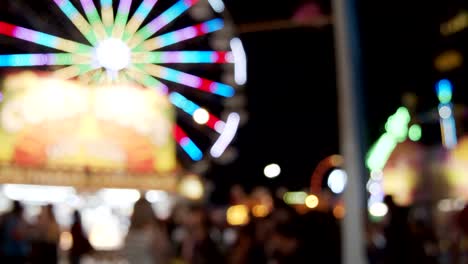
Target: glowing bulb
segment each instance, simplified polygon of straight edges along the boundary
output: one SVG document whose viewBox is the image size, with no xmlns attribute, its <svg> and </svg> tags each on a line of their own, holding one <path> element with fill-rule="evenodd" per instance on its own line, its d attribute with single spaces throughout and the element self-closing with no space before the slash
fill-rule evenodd
<svg viewBox="0 0 468 264">
<path fill-rule="evenodd" d="M 443 106 L 439 108 L 439 114 L 441 118 L 445 119 L 449 118 L 452 115 L 452 111 L 449 106 Z"/>
<path fill-rule="evenodd" d="M 264 169 L 264 175 L 268 178 L 274 178 L 278 176 L 280 174 L 281 170 L 280 166 L 277 164 L 268 164 Z"/>
<path fill-rule="evenodd" d="M 226 213 L 226 219 L 229 224 L 235 226 L 244 225 L 248 223 L 249 221 L 249 211 L 247 206 L 243 205 L 236 205 L 229 207 Z"/>
<path fill-rule="evenodd" d="M 333 192 L 337 194 L 342 193 L 346 185 L 347 180 L 347 176 L 345 171 L 340 169 L 335 169 L 329 175 L 327 183 L 329 187 L 332 191 Z"/>
<path fill-rule="evenodd" d="M 317 196 L 312 194 L 310 195 L 308 195 L 305 200 L 305 204 L 307 207 L 312 209 L 317 207 L 319 203 L 319 200 Z"/>
<path fill-rule="evenodd" d="M 202 108 L 199 108 L 194 112 L 193 117 L 194 121 L 198 123 L 199 124 L 205 124 L 207 123 L 209 119 L 209 115 L 208 111 Z"/>
<path fill-rule="evenodd" d="M 190 175 L 192 176 L 188 176 L 181 180 L 179 187 L 179 192 L 184 196 L 188 198 L 188 199 L 197 200 L 202 198 L 204 193 L 204 188 L 203 184 L 200 179 L 196 176 L 194 175 Z"/>
<path fill-rule="evenodd" d="M 114 38 L 108 38 L 99 43 L 95 50 L 95 59 L 99 66 L 100 66 L 111 72 L 116 72 L 125 68 L 129 65 L 131 57 L 131 51 L 129 47 L 122 41 L 118 39 Z"/>
<path fill-rule="evenodd" d="M 388 209 L 387 205 L 381 202 L 378 202 L 371 204 L 369 208 L 369 213 L 373 216 L 378 217 L 382 217 L 386 215 L 388 211 Z"/>
</svg>

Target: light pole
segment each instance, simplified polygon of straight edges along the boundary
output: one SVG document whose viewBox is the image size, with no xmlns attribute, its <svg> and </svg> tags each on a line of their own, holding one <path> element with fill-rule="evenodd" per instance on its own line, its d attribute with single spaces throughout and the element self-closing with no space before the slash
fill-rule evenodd
<svg viewBox="0 0 468 264">
<path fill-rule="evenodd" d="M 335 52 L 337 69 L 340 142 L 340 151 L 344 158 L 344 167 L 348 175 L 348 182 L 343 195 L 343 199 L 345 204 L 346 212 L 342 225 L 342 263 L 347 264 L 363 264 L 367 262 L 365 251 L 365 245 L 363 228 L 364 222 L 364 216 L 366 211 L 363 207 L 365 191 L 362 178 L 366 174 L 364 165 L 362 148 L 363 146 L 361 136 L 360 125 L 362 116 L 359 114 L 357 102 L 361 88 L 359 83 L 360 77 L 360 60 L 357 22 L 356 15 L 356 5 L 355 0 L 332 0 L 332 6 L 334 22 Z"/>
</svg>

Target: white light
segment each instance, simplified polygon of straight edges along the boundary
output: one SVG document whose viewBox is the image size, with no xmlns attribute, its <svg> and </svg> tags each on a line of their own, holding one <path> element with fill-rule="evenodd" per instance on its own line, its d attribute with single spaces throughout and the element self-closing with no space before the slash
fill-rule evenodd
<svg viewBox="0 0 468 264">
<path fill-rule="evenodd" d="M 217 132 L 221 134 L 224 130 L 225 124 L 223 121 L 220 120 L 216 122 L 214 126 L 214 128 Z"/>
<path fill-rule="evenodd" d="M 119 207 L 126 206 L 135 202 L 140 198 L 140 193 L 138 190 L 134 189 L 102 189 L 99 193 L 99 194 L 105 203 L 107 205 Z"/>
<path fill-rule="evenodd" d="M 332 191 L 333 192 L 337 194 L 342 193 L 346 185 L 347 179 L 347 175 L 345 171 L 341 169 L 334 169 L 330 174 L 328 178 L 327 184 Z"/>
<path fill-rule="evenodd" d="M 376 194 L 382 191 L 381 189 L 381 185 L 378 182 L 374 181 L 369 181 L 367 185 L 367 190 L 368 188 L 369 193 L 374 194 Z"/>
<path fill-rule="evenodd" d="M 274 164 L 270 164 L 266 166 L 265 165 L 264 171 L 264 175 L 268 178 L 274 178 L 278 176 L 281 172 L 281 170 L 280 165 L 272 163 Z"/>
<path fill-rule="evenodd" d="M 378 181 L 379 181 L 383 179 L 383 172 L 379 170 L 374 170 L 376 171 L 371 171 L 371 174 L 370 175 L 373 180 Z"/>
<path fill-rule="evenodd" d="M 199 108 L 194 112 L 193 117 L 194 121 L 198 123 L 198 124 L 202 124 L 202 125 L 207 123 L 209 119 L 209 115 L 208 111 L 203 108 Z"/>
<path fill-rule="evenodd" d="M 114 250 L 122 247 L 124 240 L 124 235 L 119 225 L 118 218 L 113 214 L 109 208 L 103 207 L 97 207 L 99 208 L 84 211 L 83 215 L 84 221 L 86 226 L 89 226 L 89 240 L 93 247 L 99 250 Z"/>
<path fill-rule="evenodd" d="M 382 217 L 386 215 L 388 211 L 388 209 L 387 205 L 381 202 L 378 202 L 371 204 L 369 208 L 369 213 L 373 216 L 378 217 Z"/>
<path fill-rule="evenodd" d="M 12 200 L 16 200 L 35 203 L 61 203 L 66 202 L 67 198 L 72 197 L 75 193 L 75 189 L 71 187 L 49 186 L 29 185 L 11 184 L 7 184 L 3 186 L 3 191 L 6 197 Z"/>
<path fill-rule="evenodd" d="M 210 5 L 213 9 L 216 12 L 220 13 L 224 11 L 225 7 L 224 3 L 220 0 L 208 0 L 208 1 Z"/>
<path fill-rule="evenodd" d="M 228 117 L 224 127 L 223 132 L 219 137 L 210 150 L 210 154 L 215 158 L 217 158 L 221 156 L 229 145 L 233 139 L 237 131 L 239 125 L 240 119 L 240 117 L 238 113 L 232 112 L 234 113 L 230 113 Z"/>
<path fill-rule="evenodd" d="M 452 211 L 452 209 L 451 200 L 449 199 L 443 199 L 438 202 L 438 209 L 443 212 L 447 212 Z"/>
<path fill-rule="evenodd" d="M 204 189 L 203 183 L 201 181 L 197 176 L 188 176 L 181 180 L 179 187 L 179 192 L 184 196 L 190 199 L 195 200 L 201 199 L 203 197 Z"/>
<path fill-rule="evenodd" d="M 131 57 L 131 51 L 129 47 L 122 41 L 118 39 L 114 38 L 108 38 L 99 43 L 95 50 L 95 59 L 99 66 L 100 66 L 111 72 L 116 72 L 125 68 L 129 65 Z"/>
<path fill-rule="evenodd" d="M 235 82 L 239 85 L 243 85 L 246 83 L 247 79 L 247 64 L 246 55 L 241 40 L 238 38 L 233 38 L 230 42 L 230 44 L 234 58 L 235 66 Z"/>
<path fill-rule="evenodd" d="M 452 115 L 452 111 L 449 106 L 443 106 L 439 108 L 439 114 L 441 118 L 445 119 L 449 118 Z"/>
<path fill-rule="evenodd" d="M 151 190 L 147 192 L 146 191 L 145 198 L 146 200 L 151 203 L 160 202 L 166 201 L 168 199 L 168 195 L 165 191 L 157 190 Z"/>
</svg>

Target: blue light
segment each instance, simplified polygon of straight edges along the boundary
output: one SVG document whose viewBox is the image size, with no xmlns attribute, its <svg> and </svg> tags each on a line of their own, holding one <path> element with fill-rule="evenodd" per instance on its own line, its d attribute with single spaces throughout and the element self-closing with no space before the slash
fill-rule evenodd
<svg viewBox="0 0 468 264">
<path fill-rule="evenodd" d="M 78 15 L 78 11 L 69 0 L 62 2 L 62 6 L 61 4 L 60 7 L 66 15 L 72 19 L 74 19 L 75 16 Z"/>
<path fill-rule="evenodd" d="M 203 30 L 206 32 L 213 32 L 222 29 L 224 25 L 224 21 L 221 19 L 217 18 L 217 19 L 210 20 L 203 24 Z"/>
<path fill-rule="evenodd" d="M 160 43 L 159 45 L 162 47 L 164 47 L 175 43 L 179 41 L 180 41 L 178 34 L 180 34 L 177 32 L 169 32 L 171 33 L 167 33 L 158 37 L 158 39 Z"/>
<path fill-rule="evenodd" d="M 183 149 L 189 156 L 192 160 L 197 161 L 201 160 L 203 157 L 203 155 L 201 151 L 195 144 L 192 140 L 187 137 L 186 137 L 181 140 L 180 144 Z"/>
<path fill-rule="evenodd" d="M 35 39 L 35 43 L 49 47 L 51 47 L 53 48 L 57 46 L 57 39 L 56 37 L 45 33 L 37 32 L 36 38 Z"/>
<path fill-rule="evenodd" d="M 33 63 L 34 55 L 30 54 L 14 54 L 12 55 L 0 55 L 0 67 L 15 67 L 28 66 L 32 66 L 37 65 Z"/>
<path fill-rule="evenodd" d="M 190 6 L 187 5 L 184 0 L 181 0 L 172 6 L 168 9 L 161 15 L 162 19 L 166 22 L 166 24 L 170 22 L 179 16 L 189 8 Z"/>
<path fill-rule="evenodd" d="M 438 98 L 441 103 L 448 103 L 451 101 L 452 97 L 453 86 L 452 85 L 450 81 L 446 79 L 441 79 L 443 80 L 439 80 L 436 85 L 436 90 Z"/>
<path fill-rule="evenodd" d="M 196 110 L 200 108 L 199 106 L 190 100 L 186 98 L 182 95 L 176 92 L 172 92 L 169 97 L 169 100 L 177 107 L 181 109 L 185 112 L 191 115 L 193 115 Z"/>
<path fill-rule="evenodd" d="M 107 7 L 112 5 L 112 0 L 101 0 L 101 4 L 103 7 Z"/>
<path fill-rule="evenodd" d="M 219 83 L 213 83 L 210 88 L 211 92 L 212 92 L 219 95 L 227 97 L 232 97 L 235 93 L 235 91 L 233 87 L 225 84 Z"/>
<path fill-rule="evenodd" d="M 147 3 L 147 1 L 143 1 L 135 12 L 135 14 L 134 15 L 139 17 L 141 20 L 145 19 L 147 15 L 148 15 L 151 10 L 153 6 L 152 7 L 151 3 Z"/>
</svg>

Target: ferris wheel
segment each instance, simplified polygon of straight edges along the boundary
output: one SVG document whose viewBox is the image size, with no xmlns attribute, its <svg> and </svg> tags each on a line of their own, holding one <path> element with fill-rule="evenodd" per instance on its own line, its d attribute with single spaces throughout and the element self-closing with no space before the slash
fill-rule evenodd
<svg viewBox="0 0 468 264">
<path fill-rule="evenodd" d="M 102 84 L 109 83 L 130 82 L 164 93 L 177 110 L 174 138 L 178 145 L 178 158 L 184 166 L 201 171 L 213 160 L 221 160 L 229 155 L 230 145 L 242 121 L 244 101 L 241 87 L 246 81 L 246 60 L 242 43 L 235 35 L 232 23 L 221 0 L 116 0 L 41 0 L 32 2 L 26 1 L 11 1 L 8 9 L 11 17 L 22 16 L 21 20 L 16 19 L 0 21 L 0 34 L 11 40 L 7 45 L 13 46 L 23 44 L 31 48 L 34 52 L 29 51 L 0 55 L 0 68 L 24 68 L 33 67 L 51 71 L 55 76 L 67 79 L 76 79 L 84 83 Z M 36 14 L 38 6 L 42 6 L 42 14 Z M 42 32 L 50 29 L 54 34 Z M 34 30 L 35 25 L 43 30 Z"/>
</svg>

